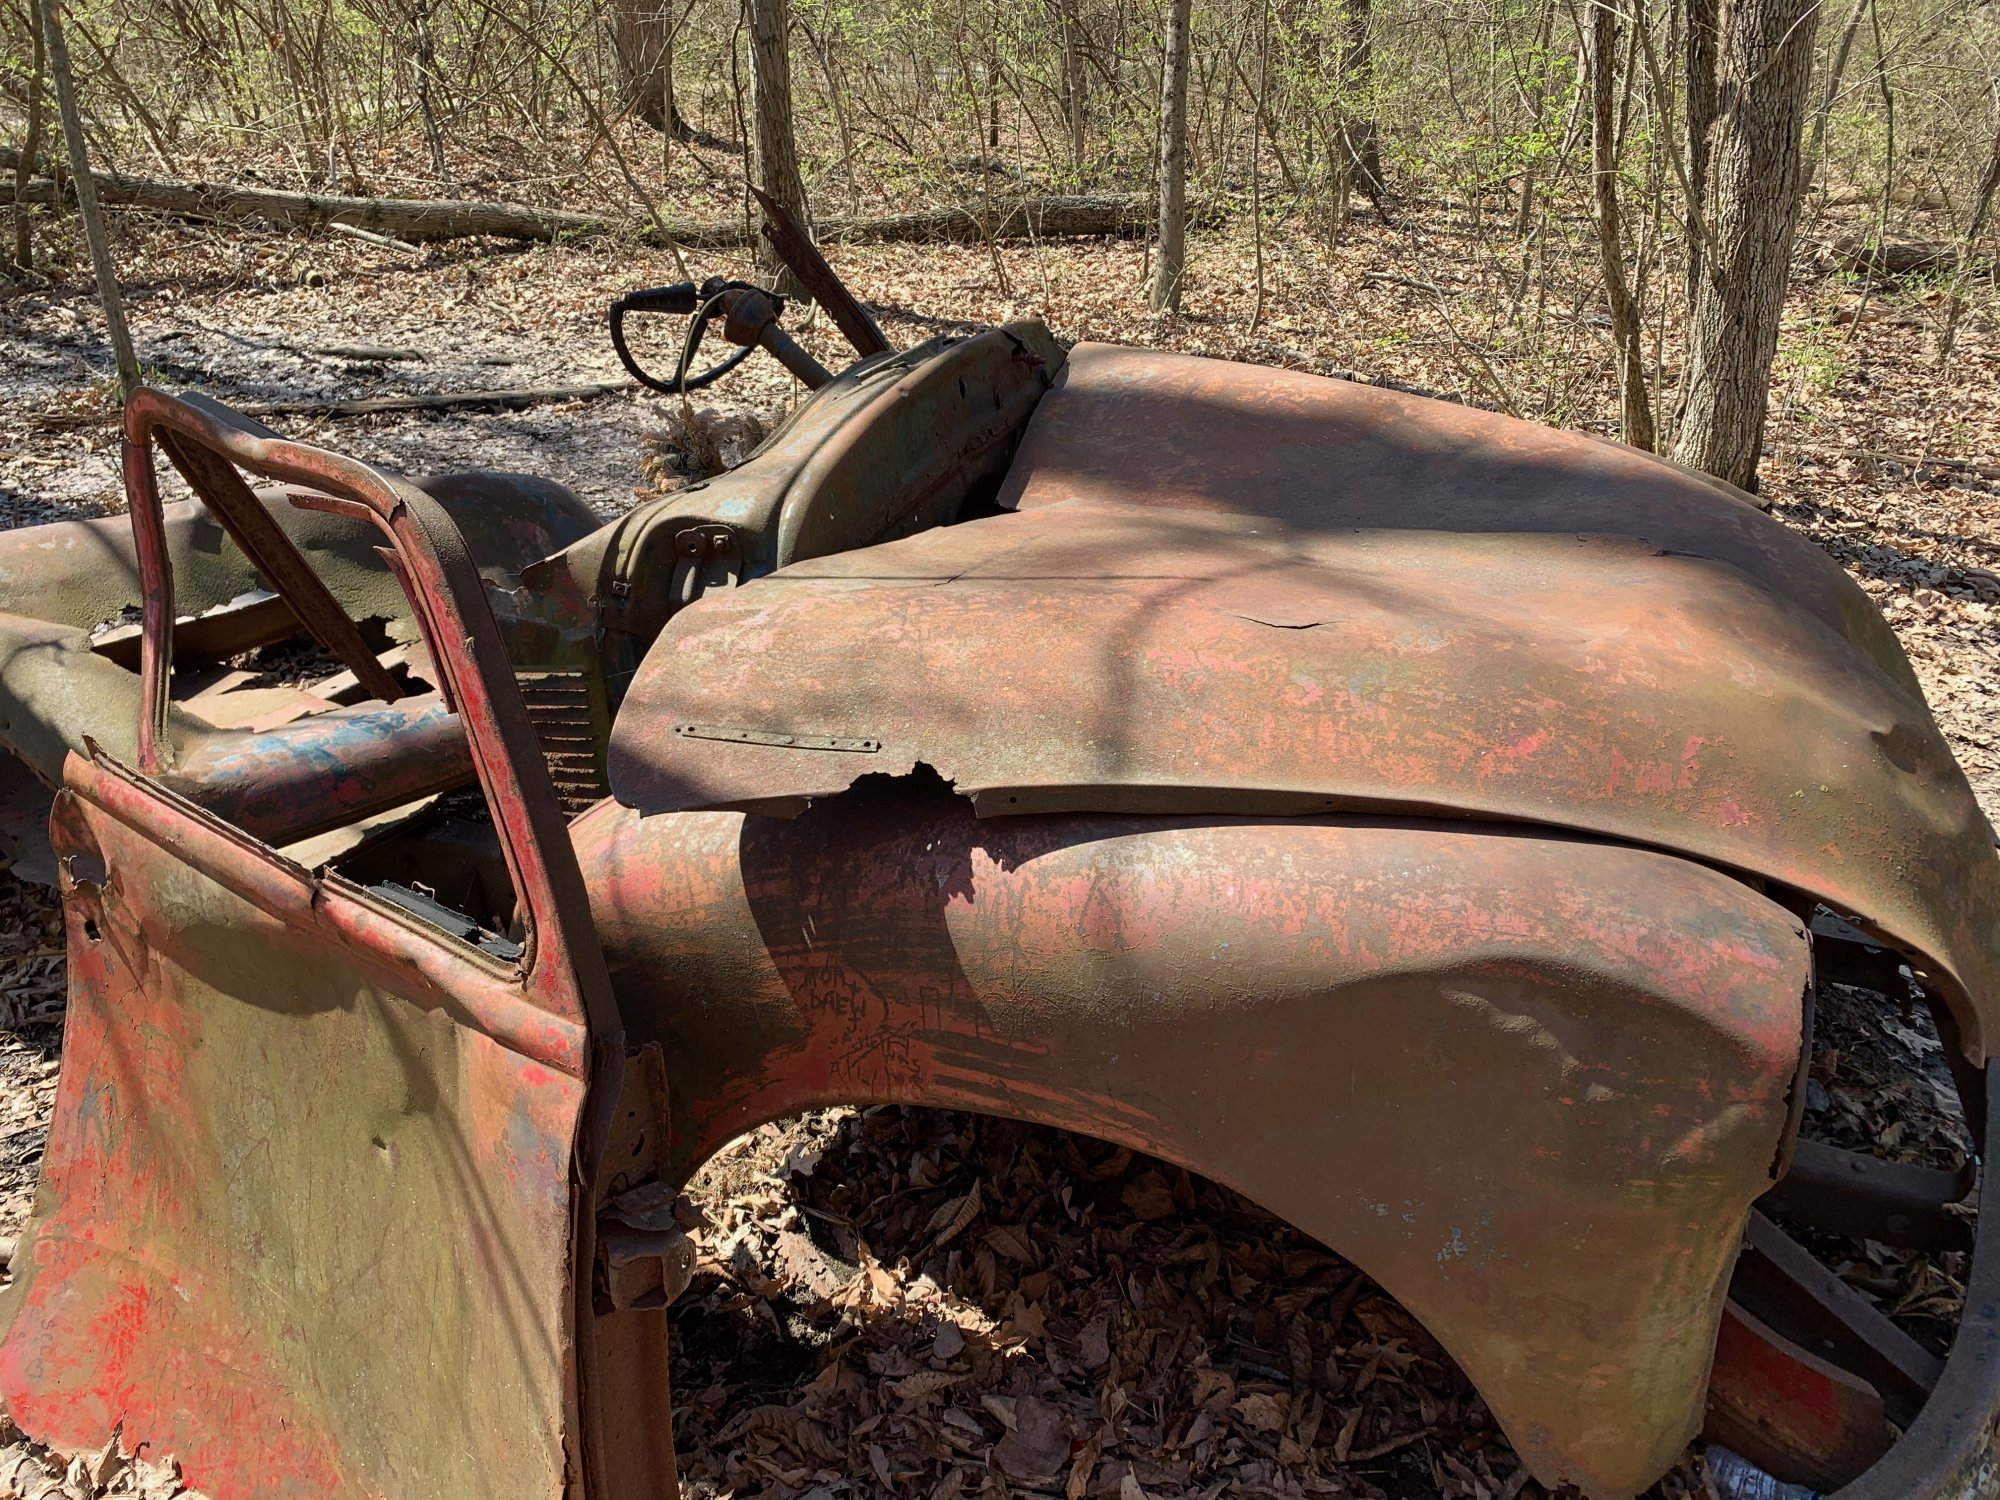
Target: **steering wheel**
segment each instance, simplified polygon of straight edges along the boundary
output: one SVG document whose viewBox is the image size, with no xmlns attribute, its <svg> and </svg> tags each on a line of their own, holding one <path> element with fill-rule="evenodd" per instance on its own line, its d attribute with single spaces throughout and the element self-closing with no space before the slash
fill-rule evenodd
<svg viewBox="0 0 2000 1500">
<path fill-rule="evenodd" d="M 612 301 L 608 314 L 610 340 L 621 363 L 644 387 L 665 394 L 679 394 L 704 388 L 736 368 L 757 347 L 755 343 L 744 344 L 707 369 L 690 376 L 689 370 L 711 319 L 728 316 L 729 292 L 758 292 L 770 300 L 774 310 L 782 310 L 783 298 L 749 282 L 713 277 L 702 283 L 683 283 L 633 291 Z M 660 314 L 686 316 L 689 320 L 673 379 L 664 382 L 644 370 L 629 350 L 622 330 L 627 314 Z"/>
</svg>

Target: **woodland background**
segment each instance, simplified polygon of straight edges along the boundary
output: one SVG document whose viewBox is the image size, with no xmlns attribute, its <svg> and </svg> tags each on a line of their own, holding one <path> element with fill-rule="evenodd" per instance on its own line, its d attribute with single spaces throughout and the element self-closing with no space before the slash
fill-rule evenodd
<svg viewBox="0 0 2000 1500">
<path fill-rule="evenodd" d="M 240 0 L 81 0 L 60 12 L 139 374 L 259 410 L 286 432 L 410 470 L 509 466 L 565 480 L 607 516 L 713 459 L 714 433 L 797 399 L 765 359 L 705 395 L 696 420 L 626 384 L 602 336 L 604 303 L 634 286 L 755 270 L 747 181 L 763 181 L 809 213 L 833 262 L 899 345 L 963 325 L 1038 314 L 1063 338 L 1112 338 L 1374 381 L 1683 451 L 1702 284 L 1691 263 L 1731 213 L 1798 218 L 1740 285 L 1770 344 L 1742 370 L 1761 496 L 1847 566 L 1893 622 L 1990 816 L 2000 816 L 2000 235 L 2000 4 L 1977 0 L 1435 0 L 244 0 Z M 1343 1264 L 1213 1185 L 1093 1142 L 987 1121 L 893 1109 L 788 1120 L 739 1143 L 695 1187 L 708 1216 L 699 1280 L 675 1311 L 677 1431 L 690 1494 L 798 1497 L 1441 1495 L 1501 1500 L 1538 1494 L 1455 1367 L 1397 1306 Z M 39 3 L 0 4 L 0 483 L 5 525 L 119 510 L 115 416 L 120 389 L 52 98 Z M 1962 1122 L 1930 1083 L 1938 1043 L 1923 1022 L 1881 1026 L 1871 998 L 1823 992 L 1806 1129 L 1820 1138 L 1946 1166 L 1964 1160 Z M 0 869 L 0 1234 L 26 1214 L 60 1054 L 62 929 L 48 894 Z M 1828 1262 L 1936 1348 L 1963 1292 L 1955 1259 L 1828 1243 Z M 1733 209 L 1701 164 L 1720 117 L 1780 73 L 1794 106 L 1785 127 L 1750 143 Z M 172 1475 L 58 1458 L 0 1446 L 0 1489 L 172 1493 Z M 1731 83 L 1704 42 L 1762 34 L 1766 63 Z M 1185 266 L 1177 283 L 1159 268 L 1185 218 Z M 830 362 L 838 341 L 811 319 L 801 338 Z M 1160 212 L 1182 143 L 1183 209 Z M 1692 1457 L 1660 1493 L 1700 1493 Z M 1167 81 L 1186 58 L 1184 127 Z"/>
</svg>

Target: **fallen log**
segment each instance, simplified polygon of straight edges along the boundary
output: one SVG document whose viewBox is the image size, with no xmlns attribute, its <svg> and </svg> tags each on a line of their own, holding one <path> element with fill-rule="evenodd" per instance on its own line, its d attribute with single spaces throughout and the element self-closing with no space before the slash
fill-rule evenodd
<svg viewBox="0 0 2000 1500">
<path fill-rule="evenodd" d="M 1922 241 L 1874 241 L 1858 236 L 1845 236 L 1833 241 L 1829 254 L 1835 269 L 1870 276 L 1879 281 L 1891 282 L 1915 275 L 1946 275 L 1956 270 L 1961 262 L 1958 248 L 1950 243 Z"/>
<path fill-rule="evenodd" d="M 370 397 L 335 400 L 292 399 L 233 404 L 231 409 L 244 416 L 354 417 L 390 413 L 471 409 L 516 410 L 542 404 L 591 400 L 638 390 L 635 379 L 618 380 L 561 385 Z M 52 432 L 108 425 L 121 420 L 120 410 L 113 409 L 30 420 L 37 431 Z"/>
<path fill-rule="evenodd" d="M 197 221 L 256 224 L 284 228 L 349 228 L 417 244 L 483 236 L 542 243 L 612 236 L 657 245 L 671 241 L 687 248 L 735 248 L 756 242 L 755 225 L 742 220 L 704 221 L 661 219 L 665 232 L 649 221 L 494 202 L 379 198 L 293 192 L 228 184 L 173 181 L 100 172 L 92 175 L 105 208 L 151 211 Z M 987 238 L 1133 236 L 1150 232 L 1150 209 L 1142 194 L 1058 195 L 995 200 L 989 214 L 983 205 L 941 207 L 877 216 L 823 218 L 815 225 L 818 241 L 979 243 Z M 36 177 L 19 194 L 0 186 L 0 202 L 57 203 L 74 197 L 65 182 Z M 0 147 L 0 167 L 11 167 L 19 152 Z"/>
</svg>

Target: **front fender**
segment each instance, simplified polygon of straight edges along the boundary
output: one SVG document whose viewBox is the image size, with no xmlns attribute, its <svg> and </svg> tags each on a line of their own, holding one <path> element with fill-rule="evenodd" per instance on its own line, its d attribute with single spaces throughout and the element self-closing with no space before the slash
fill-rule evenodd
<svg viewBox="0 0 2000 1500">
<path fill-rule="evenodd" d="M 1049 1123 L 1149 1151 L 1227 1184 L 1325 1241 L 1396 1295 L 1461 1363 L 1538 1479 L 1604 1497 L 1633 1495 L 1662 1473 L 1697 1429 L 1722 1300 L 1748 1206 L 1771 1184 L 1786 1144 L 1811 971 L 1806 933 L 1791 915 L 1734 879 L 1660 853 L 1505 827 L 1356 819 L 1195 819 L 1083 814 L 976 821 L 964 800 L 905 779 L 851 794 L 790 822 L 723 812 L 642 817 L 608 802 L 572 826 L 629 1036 L 663 1046 L 680 1171 L 750 1125 L 816 1104 L 889 1102 L 947 1106 Z"/>
</svg>

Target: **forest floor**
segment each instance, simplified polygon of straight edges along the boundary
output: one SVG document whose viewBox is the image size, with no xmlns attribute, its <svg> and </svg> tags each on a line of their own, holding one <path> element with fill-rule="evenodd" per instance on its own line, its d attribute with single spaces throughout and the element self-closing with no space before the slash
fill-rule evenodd
<svg viewBox="0 0 2000 1500">
<path fill-rule="evenodd" d="M 675 1309 L 676 1436 L 689 1495 L 829 1500 L 838 1495 L 1420 1496 L 1509 1500 L 1538 1493 L 1466 1381 L 1415 1321 L 1344 1263 L 1231 1193 L 1148 1159 L 1048 1130 L 918 1110 L 833 1111 L 765 1127 L 724 1151 L 691 1190 L 706 1217 L 697 1282 Z M 1528 348 L 1487 337 L 1512 290 L 1504 268 L 1457 256 L 1464 213 L 1442 209 L 1381 227 L 1362 215 L 1336 246 L 1281 220 L 1265 239 L 1265 313 L 1253 331 L 1255 246 L 1243 228 L 1197 237 L 1184 316 L 1149 317 L 1140 244 L 836 247 L 830 257 L 898 344 L 956 327 L 1040 314 L 1060 336 L 1151 344 L 1389 383 L 1605 431 L 1610 361 L 1590 282 L 1575 277 L 1549 337 Z M 1989 816 L 2000 819 L 2000 333 L 1990 292 L 1965 320 L 1950 373 L 1935 369 L 1938 286 L 1868 287 L 1824 269 L 1808 243 L 1782 340 L 1763 488 L 1774 509 L 1850 569 L 1894 625 Z M 620 378 L 601 320 L 616 293 L 681 277 L 670 255 L 607 244 L 538 249 L 463 243 L 410 256 L 338 239 L 122 219 L 116 246 L 142 360 L 157 382 L 237 403 L 524 387 Z M 72 244 L 55 280 L 0 286 L 0 526 L 119 510 L 115 392 L 90 289 Z M 647 493 L 671 414 L 664 402 L 634 392 L 514 411 L 266 418 L 281 431 L 408 471 L 515 467 L 563 480 L 608 517 Z M 1905 1160 L 1963 1161 L 1962 1122 L 1936 1078 L 1936 1036 L 1875 997 L 1827 986 L 1822 998 L 1807 1130 Z M 49 893 L 0 869 L 0 1235 L 24 1222 L 56 1082 L 64 988 L 61 925 Z M 1961 1291 L 1959 1261 L 1833 1243 L 1830 1262 L 1936 1348 Z M 754 359 L 704 405 L 769 413 L 794 397 L 774 364 Z M 19 1443 L 0 1451 L 0 1493 L 39 1494 L 42 1458 Z M 126 1471 L 112 1491 L 171 1493 L 167 1476 Z M 1697 1472 L 1684 1464 L 1659 1493 L 1699 1491 Z M 836 352 L 823 324 L 803 336 L 825 358 Z M 749 268 L 709 255 L 695 275 Z"/>
</svg>

